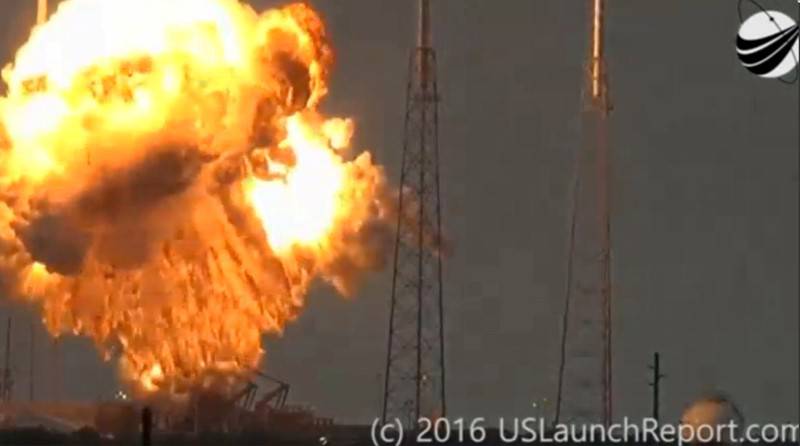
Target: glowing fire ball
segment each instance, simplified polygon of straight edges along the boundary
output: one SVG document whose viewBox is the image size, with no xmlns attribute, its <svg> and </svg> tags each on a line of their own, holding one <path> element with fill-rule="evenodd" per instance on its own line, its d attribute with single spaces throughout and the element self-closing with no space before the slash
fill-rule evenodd
<svg viewBox="0 0 800 446">
<path fill-rule="evenodd" d="M 65 0 L 47 22 L 37 26 L 2 74 L 7 92 L 0 101 L 0 291 L 41 307 L 44 322 L 52 334 L 71 333 L 90 337 L 107 358 L 118 358 L 121 379 L 131 385 L 134 396 L 184 393 L 207 382 L 208 376 L 245 377 L 263 361 L 262 333 L 278 333 L 301 312 L 310 282 L 319 277 L 344 294 L 351 293 L 365 272 L 381 267 L 385 247 L 381 230 L 389 220 L 383 171 L 366 152 L 354 153 L 349 147 L 354 125 L 350 119 L 324 117 L 316 108 L 325 95 L 333 56 L 321 18 L 305 3 L 259 12 L 235 0 Z"/>
</svg>

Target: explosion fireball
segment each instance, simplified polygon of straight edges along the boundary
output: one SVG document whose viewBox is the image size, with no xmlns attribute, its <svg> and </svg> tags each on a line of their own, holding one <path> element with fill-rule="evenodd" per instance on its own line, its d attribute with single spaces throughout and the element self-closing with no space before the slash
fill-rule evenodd
<svg viewBox="0 0 800 446">
<path fill-rule="evenodd" d="M 236 0 L 66 0 L 46 23 L 37 27 L 2 74 L 7 89 L 0 99 L 0 277 L 1 293 L 29 300 L 42 309 L 44 323 L 54 336 L 67 332 L 91 337 L 107 359 L 118 358 L 121 378 L 141 394 L 185 392 L 210 375 L 245 376 L 262 362 L 261 333 L 278 332 L 301 311 L 311 281 L 321 277 L 343 294 L 351 293 L 364 273 L 382 266 L 388 213 L 384 175 L 366 151 L 354 157 L 346 153 L 354 129 L 351 119 L 326 118 L 316 109 L 325 92 L 333 55 L 320 17 L 304 3 L 258 13 Z"/>
</svg>

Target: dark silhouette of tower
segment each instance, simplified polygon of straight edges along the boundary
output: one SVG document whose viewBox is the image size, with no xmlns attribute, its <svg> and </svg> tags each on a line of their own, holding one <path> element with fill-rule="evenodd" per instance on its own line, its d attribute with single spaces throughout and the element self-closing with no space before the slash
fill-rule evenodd
<svg viewBox="0 0 800 446">
<path fill-rule="evenodd" d="M 419 417 L 444 416 L 446 412 L 442 274 L 440 192 L 438 133 L 438 95 L 436 73 L 436 55 L 431 42 L 430 4 L 428 0 L 419 0 L 419 32 L 417 46 L 410 59 L 403 149 L 394 262 L 382 418 L 384 422 L 397 418 L 414 423 Z"/>
<path fill-rule="evenodd" d="M 140 427 L 141 431 L 141 442 L 142 446 L 151 446 L 152 442 L 153 413 L 149 406 L 145 406 L 142 410 L 141 417 L 141 423 Z"/>
<path fill-rule="evenodd" d="M 611 110 L 609 98 L 604 43 L 605 21 L 604 0 L 590 0 L 591 9 L 590 46 L 583 93 L 584 103 L 582 143 L 576 157 L 573 182 L 566 292 L 562 326 L 561 352 L 555 413 L 555 421 L 610 423 L 612 418 L 612 333 L 611 242 L 609 193 L 608 189 L 609 161 L 607 142 L 607 119 Z"/>
<path fill-rule="evenodd" d="M 36 342 L 35 327 L 34 322 L 32 317 L 29 324 L 30 331 L 29 356 L 29 400 L 34 402 L 35 396 L 35 379 L 36 375 L 35 370 L 36 348 Z"/>
<path fill-rule="evenodd" d="M 0 401 L 10 401 L 13 390 L 13 378 L 11 368 L 11 350 L 12 318 L 8 317 L 7 322 L 5 340 L 5 347 L 4 364 L 2 377 L 2 381 L 0 381 Z"/>
<path fill-rule="evenodd" d="M 48 380 L 50 384 L 51 399 L 54 401 L 60 401 L 62 397 L 62 391 L 63 379 L 62 375 L 63 361 L 61 349 L 61 341 L 59 337 L 53 337 L 50 347 L 48 370 Z"/>
</svg>

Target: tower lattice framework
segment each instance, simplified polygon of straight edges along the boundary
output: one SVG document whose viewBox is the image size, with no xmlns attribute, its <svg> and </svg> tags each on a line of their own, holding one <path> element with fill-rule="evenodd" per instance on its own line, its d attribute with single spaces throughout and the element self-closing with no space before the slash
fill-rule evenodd
<svg viewBox="0 0 800 446">
<path fill-rule="evenodd" d="M 609 190 L 609 157 L 607 139 L 607 122 L 611 109 L 609 98 L 604 46 L 605 19 L 604 0 L 589 0 L 591 7 L 591 30 L 589 57 L 583 91 L 583 129 L 580 148 L 577 154 L 574 171 L 569 239 L 566 293 L 562 324 L 562 333 L 555 417 L 555 422 L 601 422 L 607 425 L 612 421 L 612 298 L 611 275 L 611 236 Z"/>
<path fill-rule="evenodd" d="M 430 8 L 428 0 L 419 0 L 419 36 L 417 46 L 410 58 L 407 91 L 405 123 L 396 234 L 382 416 L 384 422 L 397 418 L 414 424 L 420 417 L 444 416 L 446 412 L 445 393 L 445 365 L 441 241 L 441 222 L 438 125 L 438 88 L 436 74 L 436 55 L 431 43 L 430 20 Z"/>
</svg>

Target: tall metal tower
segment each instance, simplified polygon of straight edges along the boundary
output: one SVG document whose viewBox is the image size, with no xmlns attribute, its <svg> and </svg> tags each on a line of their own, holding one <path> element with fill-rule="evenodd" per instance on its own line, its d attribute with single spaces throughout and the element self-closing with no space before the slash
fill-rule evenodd
<svg viewBox="0 0 800 446">
<path fill-rule="evenodd" d="M 611 108 L 609 98 L 604 43 L 605 9 L 604 0 L 589 0 L 591 7 L 590 44 L 583 98 L 584 102 L 582 144 L 576 156 L 573 183 L 566 292 L 563 320 L 555 421 L 580 422 L 600 422 L 610 424 L 612 417 L 612 328 L 610 211 L 608 182 L 609 172 L 609 157 L 607 143 L 607 121 Z"/>
<path fill-rule="evenodd" d="M 34 322 L 32 318 L 29 325 L 30 331 L 29 356 L 29 400 L 34 401 L 35 397 L 36 369 L 35 371 L 36 347 L 36 335 Z"/>
<path fill-rule="evenodd" d="M 34 402 L 35 392 L 35 352 L 36 342 L 34 317 L 33 315 L 30 321 L 29 368 L 29 400 Z M 48 15 L 48 0 L 37 0 L 37 8 L 36 25 L 39 26 L 43 25 L 47 21 Z"/>
<path fill-rule="evenodd" d="M 420 417 L 444 416 L 446 412 L 442 273 L 441 244 L 441 220 L 438 135 L 438 91 L 436 73 L 436 57 L 431 38 L 430 4 L 428 0 L 419 0 L 419 25 L 417 46 L 410 59 L 404 137 L 396 235 L 382 417 L 384 422 L 397 418 L 414 423 Z"/>
<path fill-rule="evenodd" d="M 12 318 L 9 316 L 7 320 L 5 343 L 5 347 L 4 364 L 2 372 L 2 379 L 0 382 L 0 401 L 10 401 L 13 390 L 13 378 L 11 368 L 11 338 Z"/>
<path fill-rule="evenodd" d="M 51 344 L 49 371 L 51 376 L 49 378 L 51 386 L 51 399 L 54 401 L 60 401 L 62 397 L 62 392 L 63 378 L 62 374 L 63 364 L 63 360 L 61 350 L 61 342 L 60 337 L 54 337 Z"/>
</svg>

